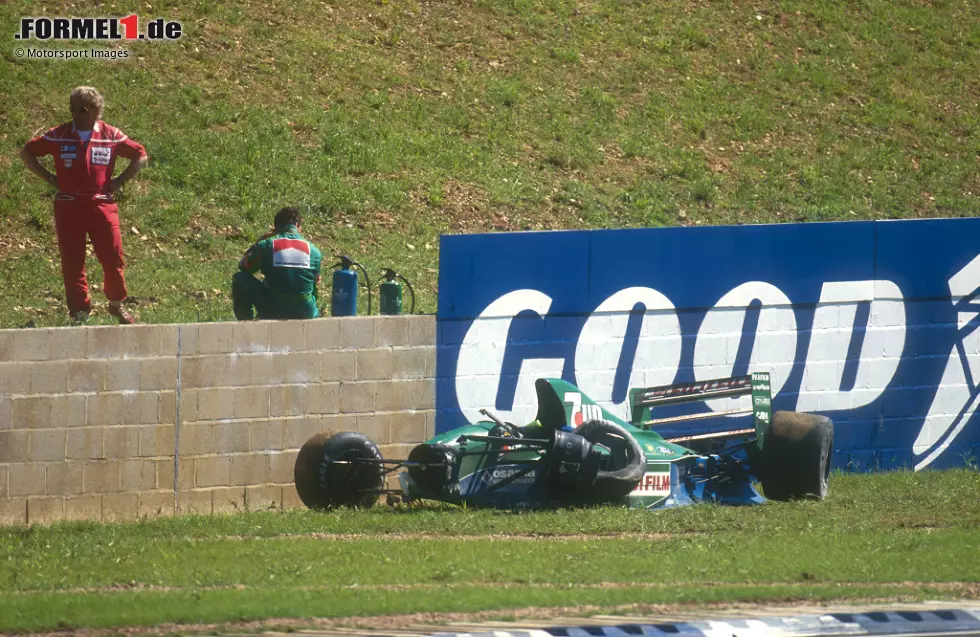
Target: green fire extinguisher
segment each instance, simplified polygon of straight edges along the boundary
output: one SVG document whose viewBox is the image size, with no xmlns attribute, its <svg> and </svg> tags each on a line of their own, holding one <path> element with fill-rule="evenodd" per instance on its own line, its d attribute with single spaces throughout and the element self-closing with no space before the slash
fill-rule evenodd
<svg viewBox="0 0 980 637">
<path fill-rule="evenodd" d="M 415 298 L 414 290 L 411 284 L 407 279 L 390 268 L 386 268 L 383 273 L 384 280 L 380 285 L 380 314 L 385 315 L 397 315 L 402 314 L 403 306 L 403 299 L 402 284 L 395 279 L 401 279 L 407 286 L 411 295 L 411 308 L 409 314 L 414 314 Z"/>
</svg>

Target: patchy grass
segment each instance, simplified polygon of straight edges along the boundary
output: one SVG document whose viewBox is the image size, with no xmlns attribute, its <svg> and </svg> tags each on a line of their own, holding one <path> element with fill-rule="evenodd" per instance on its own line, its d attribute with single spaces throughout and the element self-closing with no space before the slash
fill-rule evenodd
<svg viewBox="0 0 980 637">
<path fill-rule="evenodd" d="M 441 505 L 317 513 L 306 511 L 160 519 L 124 524 L 65 523 L 47 527 L 7 527 L 0 530 L 0 631 L 157 624 L 164 622 L 229 622 L 275 617 L 340 617 L 421 612 L 469 612 L 538 606 L 615 605 L 639 603 L 977 599 L 980 592 L 980 536 L 975 532 L 980 524 L 980 473 L 962 470 L 833 476 L 831 497 L 822 502 L 800 502 L 740 508 L 706 505 L 654 513 L 613 507 L 527 512 L 476 510 Z"/>
<path fill-rule="evenodd" d="M 228 280 L 238 257 L 285 203 L 304 209 L 308 233 L 326 254 L 348 253 L 374 273 L 392 266 L 415 283 L 421 312 L 435 311 L 439 234 L 529 229 L 628 227 L 980 215 L 980 107 L 980 4 L 958 0 L 916 1 L 707 3 L 534 0 L 291 3 L 280 0 L 155 2 L 150 15 L 132 0 L 119 0 L 99 8 L 98 14 L 181 20 L 186 34 L 179 42 L 122 44 L 133 54 L 127 60 L 61 62 L 18 59 L 9 40 L 0 85 L 6 97 L 0 120 L 0 253 L 5 302 L 0 309 L 0 327 L 64 325 L 63 294 L 53 233 L 50 191 L 22 167 L 15 152 L 33 133 L 66 119 L 67 94 L 76 83 L 97 85 L 107 98 L 105 118 L 147 145 L 152 163 L 125 191 L 121 205 L 130 287 L 142 322 L 231 320 Z M 0 25 L 11 34 L 20 15 L 81 15 L 65 0 L 36 3 L 14 0 L 0 5 Z M 87 43 L 34 43 L 41 48 L 86 48 Z M 89 259 L 93 282 L 102 280 L 97 263 Z"/>
</svg>

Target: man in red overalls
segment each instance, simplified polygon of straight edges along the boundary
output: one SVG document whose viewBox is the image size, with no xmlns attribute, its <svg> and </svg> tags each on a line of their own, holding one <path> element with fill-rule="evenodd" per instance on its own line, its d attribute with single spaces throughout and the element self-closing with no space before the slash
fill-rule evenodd
<svg viewBox="0 0 980 637">
<path fill-rule="evenodd" d="M 60 125 L 29 141 L 20 153 L 29 170 L 59 190 L 55 200 L 55 222 L 68 310 L 76 324 L 85 323 L 91 311 L 85 268 L 86 234 L 90 239 L 104 273 L 104 291 L 109 303 L 109 314 L 116 317 L 121 324 L 132 324 L 136 319 L 121 305 L 127 294 L 123 273 L 124 263 L 117 207 L 113 194 L 147 164 L 147 155 L 143 146 L 129 138 L 118 129 L 100 120 L 104 103 L 102 96 L 93 87 L 76 87 L 70 95 L 70 107 L 73 121 Z M 119 176 L 112 178 L 117 155 L 129 159 L 129 164 Z M 37 158 L 52 154 L 55 163 L 56 175 L 48 171 Z"/>
</svg>

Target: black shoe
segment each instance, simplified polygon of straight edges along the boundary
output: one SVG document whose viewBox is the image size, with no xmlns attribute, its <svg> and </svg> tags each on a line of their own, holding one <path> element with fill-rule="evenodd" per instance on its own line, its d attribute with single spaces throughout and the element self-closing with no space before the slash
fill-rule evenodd
<svg viewBox="0 0 980 637">
<path fill-rule="evenodd" d="M 90 315 L 90 311 L 82 310 L 77 312 L 72 315 L 72 324 L 76 326 L 83 325 L 88 321 Z"/>
</svg>

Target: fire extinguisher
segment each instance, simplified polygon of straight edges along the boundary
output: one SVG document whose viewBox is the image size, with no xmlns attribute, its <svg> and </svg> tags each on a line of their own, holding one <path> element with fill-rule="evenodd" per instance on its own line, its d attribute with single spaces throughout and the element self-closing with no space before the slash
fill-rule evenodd
<svg viewBox="0 0 980 637">
<path fill-rule="evenodd" d="M 409 314 L 413 314 L 415 305 L 415 295 L 414 290 L 411 284 L 407 279 L 390 268 L 386 268 L 383 273 L 385 280 L 380 286 L 380 314 L 385 315 L 398 315 L 402 313 L 403 305 L 402 285 L 395 279 L 400 279 L 405 282 L 411 294 L 411 308 Z"/>
<path fill-rule="evenodd" d="M 372 300 L 369 277 L 363 266 L 345 255 L 336 255 L 341 261 L 330 267 L 339 269 L 334 271 L 332 277 L 331 316 L 355 316 L 357 312 L 358 280 L 358 273 L 351 266 L 359 268 L 364 275 L 368 291 L 368 316 L 371 312 L 371 304 Z"/>
</svg>

